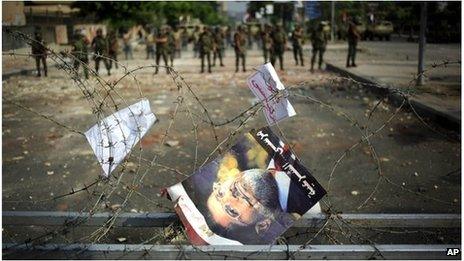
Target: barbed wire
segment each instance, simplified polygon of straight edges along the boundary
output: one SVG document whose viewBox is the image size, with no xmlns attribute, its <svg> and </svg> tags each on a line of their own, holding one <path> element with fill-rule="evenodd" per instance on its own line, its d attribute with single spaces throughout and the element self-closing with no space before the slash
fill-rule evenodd
<svg viewBox="0 0 464 261">
<path fill-rule="evenodd" d="M 389 88 L 373 106 L 369 111 L 365 122 L 361 122 L 343 109 L 305 93 L 307 82 L 289 86 L 283 91 L 277 91 L 266 101 L 257 102 L 232 117 L 221 121 L 213 119 L 207 105 L 198 93 L 184 77 L 172 67 L 157 65 L 141 65 L 131 68 L 118 61 L 102 55 L 93 53 L 91 55 L 118 65 L 122 71 L 122 76 L 110 82 L 101 77 L 86 63 L 75 57 L 76 52 L 57 52 L 43 45 L 47 52 L 47 57 L 57 64 L 57 69 L 71 80 L 88 103 L 96 124 L 104 124 L 103 128 L 109 134 L 109 128 L 103 119 L 107 116 L 130 104 L 117 86 L 129 78 L 135 83 L 139 100 L 145 97 L 137 73 L 159 69 L 166 69 L 177 93 L 173 103 L 174 108 L 167 121 L 167 126 L 158 142 L 159 147 L 165 144 L 172 132 L 177 118 L 183 113 L 189 119 L 194 142 L 194 157 L 192 166 L 188 173 L 192 173 L 203 166 L 216 156 L 221 154 L 232 146 L 238 136 L 243 133 L 259 112 L 263 111 L 266 102 L 273 102 L 286 97 L 309 104 L 316 104 L 349 124 L 359 135 L 359 139 L 345 149 L 335 161 L 327 177 L 327 197 L 321 201 L 327 216 L 319 230 L 302 232 L 298 235 L 312 235 L 300 246 L 299 251 L 308 247 L 314 240 L 323 236 L 335 244 L 340 243 L 334 233 L 340 233 L 352 243 L 362 242 L 375 246 L 375 242 L 362 236 L 361 228 L 352 225 L 341 218 L 337 209 L 332 203 L 332 185 L 337 170 L 344 159 L 362 145 L 367 145 L 377 173 L 377 179 L 372 190 L 356 209 L 362 209 L 375 195 L 383 181 L 411 194 L 452 206 L 454 202 L 449 202 L 414 191 L 398 184 L 385 174 L 382 169 L 380 157 L 371 140 L 384 129 L 407 107 L 422 124 L 434 132 L 450 140 L 457 141 L 453 137 L 436 129 L 418 114 L 410 101 L 414 91 L 414 83 L 418 77 L 438 68 L 445 68 L 462 62 L 445 60 L 440 63 L 435 63 L 428 69 L 415 76 L 406 88 Z M 114 228 L 117 219 L 131 201 L 133 196 L 137 196 L 159 209 L 171 210 L 171 206 L 166 206 L 139 190 L 148 174 L 156 167 L 167 170 L 169 174 L 183 178 L 189 176 L 185 171 L 160 162 L 160 153 L 154 153 L 151 159 L 142 155 L 144 151 L 141 141 L 138 146 L 133 148 L 117 169 L 106 178 L 100 177 L 93 182 L 76 189 L 72 188 L 70 192 L 45 199 L 26 201 L 2 201 L 8 203 L 17 203 L 22 202 L 34 204 L 41 202 L 56 201 L 85 192 L 94 200 L 79 212 L 89 212 L 91 216 L 66 223 L 57 229 L 51 229 L 40 235 L 22 242 L 14 242 L 18 245 L 44 244 L 58 237 L 64 239 L 68 244 L 72 243 L 89 242 L 93 244 L 103 241 Z M 113 212 L 109 219 L 91 233 L 75 240 L 66 237 L 72 229 L 78 228 L 90 220 L 93 214 L 109 209 Z M 69 132 L 85 136 L 84 132 L 26 105 L 4 95 L 3 101 L 42 118 Z M 393 94 L 401 95 L 401 102 L 389 116 L 377 127 L 368 126 L 378 109 Z M 177 224 L 171 224 L 166 228 L 176 230 L 172 236 L 158 234 L 140 243 L 141 246 L 156 240 L 176 244 L 168 238 L 181 237 L 187 239 L 184 229 Z M 214 148 L 207 153 L 199 153 L 200 131 L 210 130 Z M 337 76 L 328 80 L 341 82 L 361 88 L 372 87 L 386 89 L 386 87 L 377 84 L 360 82 L 348 77 Z M 27 34 L 8 31 L 17 39 L 28 44 L 41 44 Z M 74 66 L 75 61 L 90 72 L 93 80 L 83 79 Z M 277 123 L 275 127 L 283 141 L 290 146 L 290 150 L 294 151 L 292 143 L 285 135 L 284 127 Z M 111 207 L 111 200 L 120 189 L 127 192 L 125 196 L 119 196 L 121 203 Z M 225 127 L 232 128 L 222 139 L 218 133 L 218 130 Z M 32 56 L 11 51 L 3 52 L 4 56 Z M 277 242 L 288 246 L 287 241 L 292 238 L 281 236 Z M 128 162 L 136 159 L 135 170 L 128 170 Z M 295 258 L 295 253 L 288 253 L 287 258 Z M 241 258 L 237 256 L 226 255 L 222 258 Z M 270 246 L 263 246 L 262 252 L 267 252 Z M 382 257 L 382 253 L 377 249 L 375 256 Z M 387 229 L 381 231 L 395 233 L 399 232 Z M 131 171 L 129 181 L 124 180 Z M 115 146 L 109 139 L 109 147 Z M 5 258 L 12 253 L 3 254 Z M 195 109 L 197 104 L 200 109 Z"/>
</svg>

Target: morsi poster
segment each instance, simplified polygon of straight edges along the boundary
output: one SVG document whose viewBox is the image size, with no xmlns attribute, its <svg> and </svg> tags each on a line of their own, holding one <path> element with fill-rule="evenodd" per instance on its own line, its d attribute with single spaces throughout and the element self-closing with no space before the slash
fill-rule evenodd
<svg viewBox="0 0 464 261">
<path fill-rule="evenodd" d="M 298 219 L 315 205 L 327 193 L 322 187 L 283 142 L 267 127 L 259 130 L 252 130 L 243 137 L 227 152 L 201 168 L 185 180 L 166 189 L 175 206 L 175 210 L 185 227 L 191 243 L 195 245 L 232 245 L 255 244 L 271 244 Z"/>
</svg>

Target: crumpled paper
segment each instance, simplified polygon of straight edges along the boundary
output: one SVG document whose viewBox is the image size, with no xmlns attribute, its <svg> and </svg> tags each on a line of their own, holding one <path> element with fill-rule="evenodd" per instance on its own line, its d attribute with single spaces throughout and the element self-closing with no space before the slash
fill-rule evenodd
<svg viewBox="0 0 464 261">
<path fill-rule="evenodd" d="M 111 172 L 116 168 L 127 155 L 139 140 L 145 135 L 148 130 L 156 121 L 156 117 L 151 111 L 148 99 L 142 99 L 142 100 L 107 117 L 88 130 L 85 135 L 97 158 L 103 169 L 105 177 L 108 177 Z"/>
<path fill-rule="evenodd" d="M 284 119 L 296 115 L 295 110 L 286 97 L 273 98 L 274 94 L 285 89 L 276 72 L 271 63 L 266 63 L 258 68 L 256 73 L 250 76 L 247 81 L 249 88 L 258 99 L 263 102 L 264 107 L 263 110 L 265 117 L 269 125 L 271 126 Z"/>
</svg>

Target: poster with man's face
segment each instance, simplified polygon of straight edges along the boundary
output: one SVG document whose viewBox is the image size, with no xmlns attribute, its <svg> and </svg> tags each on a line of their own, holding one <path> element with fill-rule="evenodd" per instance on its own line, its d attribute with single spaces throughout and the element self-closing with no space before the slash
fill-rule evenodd
<svg viewBox="0 0 464 261">
<path fill-rule="evenodd" d="M 283 142 L 268 127 L 257 130 L 252 130 L 243 137 L 227 152 L 201 168 L 186 180 L 166 189 L 175 204 L 175 209 L 185 227 L 191 243 L 195 245 L 215 245 L 270 244 L 322 198 L 326 192 Z"/>
</svg>

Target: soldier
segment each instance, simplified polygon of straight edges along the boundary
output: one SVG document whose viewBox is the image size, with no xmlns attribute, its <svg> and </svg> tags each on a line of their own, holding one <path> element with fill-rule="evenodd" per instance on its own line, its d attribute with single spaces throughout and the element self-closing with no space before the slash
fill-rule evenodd
<svg viewBox="0 0 464 261">
<path fill-rule="evenodd" d="M 271 36 L 273 28 L 272 27 L 270 24 L 266 24 L 264 29 L 261 33 L 262 50 L 263 50 L 264 61 L 265 63 L 268 62 L 271 57 L 272 47 L 272 38 Z"/>
<path fill-rule="evenodd" d="M 156 66 L 155 74 L 157 74 L 159 69 L 159 61 L 162 55 L 166 69 L 167 74 L 169 74 L 168 61 L 168 35 L 166 29 L 167 28 L 161 28 L 158 33 L 155 41 L 156 43 L 156 62 L 157 68 Z"/>
<path fill-rule="evenodd" d="M 107 70 L 108 75 L 111 75 L 110 70 L 109 64 L 107 60 L 104 56 L 108 56 L 108 43 L 107 39 L 103 36 L 102 29 L 98 29 L 96 37 L 93 40 L 91 45 L 94 50 L 95 69 L 97 74 L 99 73 L 99 69 L 100 61 L 102 60 Z"/>
<path fill-rule="evenodd" d="M 216 58 L 219 58 L 220 66 L 223 67 L 224 67 L 223 60 L 223 56 L 222 56 L 224 49 L 224 37 L 223 32 L 222 32 L 220 27 L 219 26 L 215 28 L 214 39 L 214 47 L 213 62 L 213 66 L 217 65 L 216 64 Z"/>
<path fill-rule="evenodd" d="M 117 37 L 115 31 L 111 31 L 108 37 L 109 51 L 108 55 L 110 59 L 109 62 L 109 66 L 111 70 L 112 66 L 113 60 L 115 61 L 115 68 L 118 69 L 118 63 L 117 54 L 119 49 L 119 45 Z"/>
<path fill-rule="evenodd" d="M 132 32 L 128 31 L 123 36 L 123 41 L 124 47 L 123 45 L 123 50 L 125 54 L 125 58 L 126 60 L 131 59 L 133 59 L 133 53 L 131 44 L 132 40 Z"/>
<path fill-rule="evenodd" d="M 272 65 L 275 65 L 277 57 L 279 59 L 280 65 L 280 69 L 284 71 L 283 62 L 283 56 L 286 48 L 287 38 L 285 33 L 282 27 L 282 25 L 277 25 L 276 29 L 273 31 L 272 36 L 273 46 L 271 60 Z"/>
<path fill-rule="evenodd" d="M 201 32 L 200 27 L 198 26 L 196 26 L 191 38 L 191 39 L 193 43 L 194 58 L 198 57 L 199 51 L 199 40 Z"/>
<path fill-rule="evenodd" d="M 303 41 L 303 30 L 301 26 L 300 25 L 296 25 L 294 30 L 293 31 L 291 37 L 292 41 L 293 52 L 294 56 L 296 66 L 300 60 L 300 65 L 304 67 L 303 52 L 303 47 L 302 49 Z"/>
<path fill-rule="evenodd" d="M 201 59 L 201 73 L 205 72 L 204 71 L 204 61 L 206 55 L 208 66 L 208 72 L 211 73 L 211 51 L 213 50 L 214 40 L 209 27 L 205 27 L 203 32 L 200 36 L 199 39 L 199 48 Z"/>
<path fill-rule="evenodd" d="M 75 36 L 76 34 L 75 39 L 72 45 L 72 54 L 74 57 L 74 63 L 73 65 L 77 75 L 80 65 L 82 64 L 83 69 L 85 77 L 87 80 L 89 78 L 88 71 L 88 62 L 89 64 L 88 55 L 88 41 L 84 34 L 80 31 L 76 31 Z"/>
<path fill-rule="evenodd" d="M 175 40 L 176 42 L 175 37 L 171 27 L 169 26 L 166 27 L 166 28 L 168 40 L 167 45 L 168 62 L 169 61 L 170 61 L 170 65 L 172 68 L 175 53 L 176 45 Z"/>
<path fill-rule="evenodd" d="M 180 28 L 177 25 L 174 29 L 173 33 L 174 39 L 174 57 L 177 58 L 181 58 L 182 40 Z"/>
<path fill-rule="evenodd" d="M 225 32 L 225 35 L 227 46 L 228 49 L 230 47 L 233 46 L 232 35 L 232 31 L 231 26 L 227 26 L 227 28 Z"/>
<path fill-rule="evenodd" d="M 325 52 L 328 39 L 328 35 L 324 32 L 323 28 L 325 24 L 322 22 L 320 22 L 317 27 L 315 31 L 314 29 L 311 35 L 312 49 L 311 68 L 311 72 L 314 72 L 314 64 L 316 60 L 316 56 L 318 52 L 319 54 L 319 58 L 318 69 L 321 69 L 323 58 L 324 52 Z"/>
<path fill-rule="evenodd" d="M 44 76 L 47 77 L 47 66 L 46 62 L 47 50 L 45 41 L 43 40 L 41 35 L 39 32 L 35 32 L 35 38 L 33 42 L 32 40 L 31 47 L 31 51 L 36 61 L 37 77 L 41 77 L 40 63 L 41 61 L 43 66 L 44 72 Z"/>
<path fill-rule="evenodd" d="M 150 33 L 145 36 L 146 48 L 146 60 L 150 59 L 155 59 L 155 46 L 154 48 L 155 42 L 155 37 L 151 31 Z"/>
<path fill-rule="evenodd" d="M 246 60 L 246 49 L 247 47 L 246 34 L 244 31 L 242 26 L 237 26 L 237 31 L 234 35 L 233 39 L 233 43 L 235 51 L 236 71 L 237 73 L 239 70 L 239 63 L 240 57 L 242 60 L 242 66 L 243 72 L 246 72 L 246 66 L 245 68 Z"/>
<path fill-rule="evenodd" d="M 356 67 L 357 65 L 355 64 L 356 52 L 357 44 L 360 38 L 361 38 L 356 26 L 356 19 L 351 20 L 353 21 L 349 21 L 347 36 L 348 44 L 348 54 L 346 63 L 346 67 Z M 350 63 L 351 60 L 351 65 Z"/>
<path fill-rule="evenodd" d="M 187 51 L 188 44 L 189 40 L 189 37 L 188 32 L 186 27 L 183 27 L 182 30 L 181 35 L 182 45 L 182 49 L 183 51 Z"/>
</svg>

